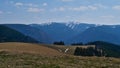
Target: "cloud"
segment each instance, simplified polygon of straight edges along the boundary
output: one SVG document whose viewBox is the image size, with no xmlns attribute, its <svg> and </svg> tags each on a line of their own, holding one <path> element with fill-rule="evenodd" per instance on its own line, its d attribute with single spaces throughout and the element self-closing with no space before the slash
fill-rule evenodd
<svg viewBox="0 0 120 68">
<path fill-rule="evenodd" d="M 18 6 L 23 6 L 24 4 L 20 2 L 16 3 L 15 2 L 15 6 L 20 7 Z"/>
<path fill-rule="evenodd" d="M 84 6 L 80 6 L 80 7 L 68 8 L 71 10 L 77 11 L 81 11 L 88 10 L 88 7 Z"/>
<path fill-rule="evenodd" d="M 99 8 L 95 6 L 88 6 L 88 9 L 95 10 L 97 10 Z"/>
<path fill-rule="evenodd" d="M 92 10 L 96 10 L 100 7 L 98 7 L 91 5 L 87 5 L 89 6 L 85 6 L 73 7 L 61 7 L 63 6 L 55 8 L 50 11 L 67 11 L 65 10 L 72 11 L 81 11 Z"/>
<path fill-rule="evenodd" d="M 116 10 L 120 10 L 120 5 L 116 5 L 116 6 L 111 7 Z"/>
<path fill-rule="evenodd" d="M 107 6 L 100 4 L 94 4 L 92 5 L 82 6 L 70 8 L 68 9 L 75 11 L 80 11 L 93 10 L 97 10 L 101 8 L 103 9 L 104 7 L 104 9 L 108 7 Z"/>
<path fill-rule="evenodd" d="M 32 7 L 38 7 L 38 5 L 30 3 L 26 3 L 28 4 L 24 4 L 25 6 Z"/>
<path fill-rule="evenodd" d="M 37 4 L 29 3 L 23 3 L 19 2 L 15 3 L 13 2 L 16 7 L 22 7 L 20 6 L 27 7 L 38 7 L 38 5 Z"/>
<path fill-rule="evenodd" d="M 83 6 L 71 8 L 68 9 L 75 11 L 80 11 L 93 10 L 97 10 L 98 8 L 98 7 L 90 5 L 88 6 Z"/>
<path fill-rule="evenodd" d="M 105 16 L 100 16 L 103 18 L 108 18 L 106 19 L 114 18 L 115 18 L 115 17 L 111 15 L 107 15 Z"/>
<path fill-rule="evenodd" d="M 93 5 L 100 8 L 104 8 L 104 9 L 108 8 L 108 7 L 102 4 L 95 4 Z"/>
<path fill-rule="evenodd" d="M 58 7 L 60 8 L 55 8 L 50 11 L 65 11 L 67 9 L 63 7 Z"/>
<path fill-rule="evenodd" d="M 0 11 L 0 14 L 3 14 L 3 11 Z"/>
<path fill-rule="evenodd" d="M 0 14 L 4 14 L 2 13 L 7 14 L 11 14 L 13 12 L 7 11 L 2 12 L 4 11 L 0 11 Z"/>
<path fill-rule="evenodd" d="M 59 11 L 65 11 L 65 8 L 63 7 L 58 8 Z"/>
<path fill-rule="evenodd" d="M 43 3 L 43 6 L 47 6 L 48 4 L 47 3 Z"/>
<path fill-rule="evenodd" d="M 32 12 L 36 13 L 44 11 L 44 9 L 36 8 L 28 8 L 27 12 L 28 10 L 28 12 Z"/>
<path fill-rule="evenodd" d="M 75 0 L 60 0 L 63 2 L 70 2 Z"/>
<path fill-rule="evenodd" d="M 14 4 L 14 1 L 10 1 L 10 4 Z"/>
<path fill-rule="evenodd" d="M 12 12 L 8 11 L 9 12 L 5 12 L 8 14 L 12 14 Z"/>
</svg>

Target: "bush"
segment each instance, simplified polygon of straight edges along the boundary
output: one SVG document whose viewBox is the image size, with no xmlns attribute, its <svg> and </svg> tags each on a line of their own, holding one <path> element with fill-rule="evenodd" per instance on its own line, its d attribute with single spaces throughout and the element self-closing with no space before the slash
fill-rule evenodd
<svg viewBox="0 0 120 68">
<path fill-rule="evenodd" d="M 52 44 L 57 45 L 64 45 L 64 42 L 62 41 L 58 42 L 55 42 Z"/>
<path fill-rule="evenodd" d="M 85 45 L 81 42 L 79 43 L 72 43 L 71 45 L 75 46 L 76 45 Z"/>
</svg>

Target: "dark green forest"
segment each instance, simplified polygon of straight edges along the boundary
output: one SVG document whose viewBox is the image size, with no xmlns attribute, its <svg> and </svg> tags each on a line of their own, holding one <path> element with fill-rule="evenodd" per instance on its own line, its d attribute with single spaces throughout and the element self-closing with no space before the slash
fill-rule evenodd
<svg viewBox="0 0 120 68">
<path fill-rule="evenodd" d="M 98 48 L 104 51 L 106 57 L 120 57 L 120 46 L 118 45 L 107 42 L 101 41 L 97 41 L 93 42 L 90 42 L 85 45 L 96 45 L 96 48 Z"/>
<path fill-rule="evenodd" d="M 7 27 L 3 25 L 0 25 L 0 42 L 27 42 L 32 43 L 36 43 L 38 42 L 34 39 L 28 36 L 26 36 L 19 32 L 13 29 Z"/>
</svg>

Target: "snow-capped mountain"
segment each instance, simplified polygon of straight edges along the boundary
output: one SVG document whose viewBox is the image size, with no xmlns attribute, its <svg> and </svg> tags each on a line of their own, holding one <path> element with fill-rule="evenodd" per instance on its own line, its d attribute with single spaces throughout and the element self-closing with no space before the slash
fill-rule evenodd
<svg viewBox="0 0 120 68">
<path fill-rule="evenodd" d="M 20 24 L 6 24 L 7 27 L 14 29 L 22 33 L 27 36 L 29 36 L 40 42 L 47 43 L 52 43 L 58 41 L 63 41 L 68 44 L 75 43 L 83 42 L 84 43 L 95 41 L 104 41 L 113 43 L 118 44 L 120 44 L 120 25 L 106 25 L 92 24 L 78 23 L 74 22 L 66 23 L 50 22 L 52 23 L 38 24 L 32 24 L 28 25 Z"/>
<path fill-rule="evenodd" d="M 65 43 L 69 43 L 69 44 L 77 42 L 84 42 L 84 43 L 92 41 L 105 41 L 114 43 L 119 44 L 120 44 L 120 25 L 107 25 L 93 24 L 77 23 L 72 22 L 68 23 L 61 23 L 53 22 L 49 24 L 40 25 L 42 24 L 31 24 L 32 27 L 36 27 L 44 31 L 54 39 L 53 42 L 56 41 L 64 41 Z"/>
</svg>

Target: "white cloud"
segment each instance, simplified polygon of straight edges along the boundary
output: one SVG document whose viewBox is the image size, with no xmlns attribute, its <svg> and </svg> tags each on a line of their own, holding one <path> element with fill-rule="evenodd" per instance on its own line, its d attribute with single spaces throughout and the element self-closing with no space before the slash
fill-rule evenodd
<svg viewBox="0 0 120 68">
<path fill-rule="evenodd" d="M 47 6 L 48 4 L 47 3 L 43 3 L 43 6 Z"/>
<path fill-rule="evenodd" d="M 80 11 L 93 10 L 97 10 L 98 8 L 98 7 L 90 5 L 88 6 L 83 6 L 71 8 L 68 9 L 75 11 Z"/>
<path fill-rule="evenodd" d="M 120 5 L 116 5 L 116 6 L 111 7 L 116 10 L 120 10 Z"/>
<path fill-rule="evenodd" d="M 14 1 L 10 1 L 10 4 L 14 4 Z"/>
<path fill-rule="evenodd" d="M 72 11 L 80 11 L 93 10 L 97 10 L 98 8 L 98 7 L 90 5 L 89 6 L 85 6 L 73 7 L 61 7 L 63 6 L 56 8 L 55 8 L 50 11 L 63 11 L 67 10 Z"/>
<path fill-rule="evenodd" d="M 67 9 L 63 7 L 58 7 L 60 8 L 55 8 L 50 11 L 65 11 Z"/>
<path fill-rule="evenodd" d="M 37 4 L 29 3 L 24 3 L 18 2 L 13 4 L 17 7 L 23 6 L 24 7 L 38 7 L 38 5 Z"/>
<path fill-rule="evenodd" d="M 63 2 L 70 2 L 75 0 L 60 0 Z"/>
<path fill-rule="evenodd" d="M 71 10 L 77 11 L 81 11 L 88 10 L 88 7 L 84 6 L 79 6 L 81 7 L 69 8 Z"/>
<path fill-rule="evenodd" d="M 5 12 L 8 14 L 12 14 L 12 12 L 8 11 L 9 12 Z"/>
<path fill-rule="evenodd" d="M 25 6 L 32 7 L 38 7 L 38 5 L 30 3 L 24 5 L 27 5 Z"/>
<path fill-rule="evenodd" d="M 114 18 L 115 18 L 115 17 L 111 15 L 107 15 L 105 16 L 100 16 L 103 18 L 108 18 L 106 19 Z"/>
<path fill-rule="evenodd" d="M 94 6 L 101 8 L 105 8 L 103 9 L 107 8 L 108 8 L 108 7 L 102 4 L 94 4 Z"/>
<path fill-rule="evenodd" d="M 0 14 L 3 14 L 3 11 L 0 11 Z"/>
<path fill-rule="evenodd" d="M 13 12 L 8 11 L 2 12 L 4 11 L 0 11 L 0 14 L 4 14 L 2 13 L 7 14 L 11 14 Z"/>
<path fill-rule="evenodd" d="M 60 7 L 59 10 L 60 11 L 65 11 L 65 8 L 64 7 Z"/>
<path fill-rule="evenodd" d="M 95 5 L 90 5 L 86 6 L 74 7 L 68 9 L 71 9 L 69 10 L 80 11 L 93 10 L 97 10 L 101 8 L 101 9 L 105 8 L 104 9 L 108 7 L 101 4 L 93 4 Z"/>
<path fill-rule="evenodd" d="M 93 10 L 97 10 L 99 8 L 95 6 L 88 6 L 89 9 Z"/>
<path fill-rule="evenodd" d="M 36 8 L 28 8 L 27 12 L 28 10 L 28 12 L 32 12 L 36 13 L 44 11 L 44 9 Z"/>
<path fill-rule="evenodd" d="M 24 4 L 20 2 L 16 3 L 15 2 L 15 6 L 19 7 L 17 6 L 23 6 Z"/>
</svg>

